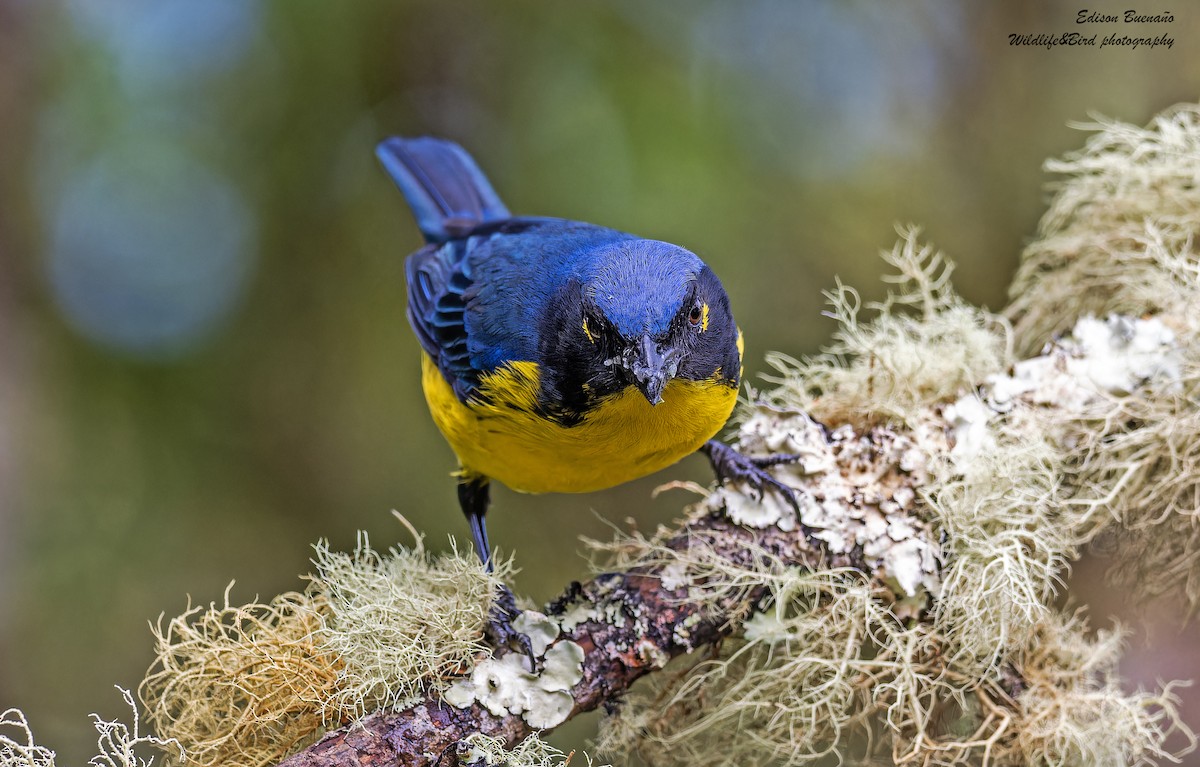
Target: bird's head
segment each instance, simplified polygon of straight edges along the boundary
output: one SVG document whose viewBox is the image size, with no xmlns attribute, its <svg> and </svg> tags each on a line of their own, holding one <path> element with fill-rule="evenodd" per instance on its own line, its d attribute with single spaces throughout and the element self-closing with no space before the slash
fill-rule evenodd
<svg viewBox="0 0 1200 767">
<path fill-rule="evenodd" d="M 662 402 L 664 389 L 673 378 L 701 381 L 718 381 L 736 387 L 741 372 L 738 336 L 726 292 L 717 277 L 696 255 L 680 247 L 659 241 L 631 239 L 616 242 L 592 254 L 590 267 L 582 275 L 578 297 L 578 326 L 568 334 L 588 373 L 585 383 L 601 396 L 635 386 L 652 406 Z"/>
</svg>

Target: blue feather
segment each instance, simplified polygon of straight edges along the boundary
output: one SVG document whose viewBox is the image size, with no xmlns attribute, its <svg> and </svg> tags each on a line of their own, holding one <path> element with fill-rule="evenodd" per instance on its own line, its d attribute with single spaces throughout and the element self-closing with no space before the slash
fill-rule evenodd
<svg viewBox="0 0 1200 767">
<path fill-rule="evenodd" d="M 689 285 L 705 266 L 692 252 L 666 242 L 642 239 L 632 243 L 618 243 L 589 253 L 581 276 L 596 304 L 622 335 L 631 339 L 646 333 L 654 337 L 666 335 L 671 322 L 687 294 Z"/>
<path fill-rule="evenodd" d="M 511 215 L 472 158 L 461 147 L 451 142 L 430 137 L 408 139 L 393 137 L 382 141 L 376 148 L 377 156 L 402 192 L 412 209 L 419 228 L 429 243 L 445 242 L 462 231 L 482 223 L 507 219 Z"/>
</svg>

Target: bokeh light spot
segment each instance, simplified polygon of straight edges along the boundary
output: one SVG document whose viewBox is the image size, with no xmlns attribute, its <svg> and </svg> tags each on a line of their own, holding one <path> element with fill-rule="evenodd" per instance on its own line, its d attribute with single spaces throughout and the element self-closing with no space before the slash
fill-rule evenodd
<svg viewBox="0 0 1200 767">
<path fill-rule="evenodd" d="M 103 45 L 115 54 L 121 79 L 128 86 L 171 84 L 182 78 L 196 77 L 228 70 L 246 53 L 256 38 L 261 25 L 261 4 L 252 0 L 75 0 L 69 0 L 67 6 L 80 32 Z"/>
<path fill-rule="evenodd" d="M 53 216 L 48 275 L 56 300 L 68 321 L 84 335 L 109 347 L 144 356 L 177 355 L 204 338 L 237 303 L 253 266 L 253 219 L 242 197 L 229 182 L 178 152 L 162 147 L 156 152 L 110 154 L 81 170 L 69 182 Z"/>
</svg>

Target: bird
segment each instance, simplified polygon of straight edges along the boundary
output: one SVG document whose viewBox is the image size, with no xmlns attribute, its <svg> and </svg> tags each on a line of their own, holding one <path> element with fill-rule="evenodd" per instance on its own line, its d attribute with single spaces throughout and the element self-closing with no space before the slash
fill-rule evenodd
<svg viewBox="0 0 1200 767">
<path fill-rule="evenodd" d="M 742 374 L 743 338 L 720 279 L 696 254 L 680 246 L 577 220 L 512 215 L 472 157 L 458 143 L 426 136 L 414 138 L 390 137 L 377 144 L 376 155 L 405 198 L 426 244 L 406 258 L 407 316 L 422 350 L 422 387 L 432 419 L 458 458 L 457 495 L 480 559 L 490 572 L 494 565 L 485 522 L 492 480 L 525 493 L 583 493 L 609 488 L 658 471 L 697 451 L 707 454 L 719 481 L 739 480 L 781 493 L 798 510 L 795 493 L 766 470 L 798 456 L 749 457 L 714 439 L 734 410 Z M 491 629 L 500 644 L 523 640 L 510 624 L 519 611 L 506 587 L 493 610 Z"/>
</svg>

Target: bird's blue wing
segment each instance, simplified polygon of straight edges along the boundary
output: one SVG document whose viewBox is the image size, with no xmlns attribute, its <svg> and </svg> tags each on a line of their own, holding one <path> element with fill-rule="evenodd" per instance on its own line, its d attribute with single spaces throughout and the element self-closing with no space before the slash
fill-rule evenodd
<svg viewBox="0 0 1200 767">
<path fill-rule="evenodd" d="M 479 372 L 470 367 L 464 318 L 465 309 L 464 292 L 469 285 L 469 279 L 462 269 L 465 242 L 453 241 L 443 245 L 429 245 L 406 259 L 406 278 L 408 290 L 407 316 L 424 351 L 429 354 L 461 399 L 475 386 Z"/>
</svg>

